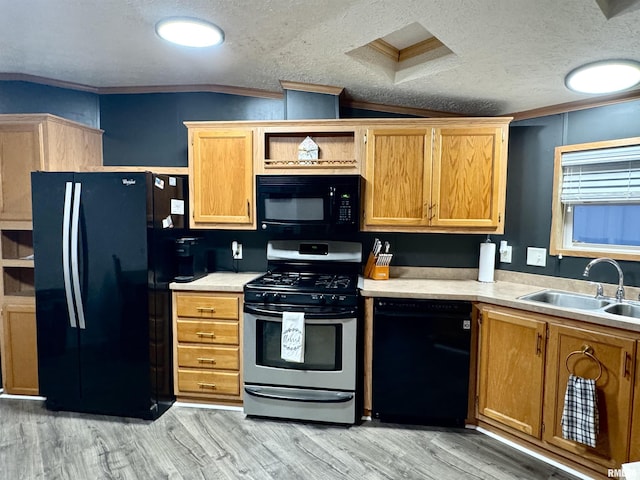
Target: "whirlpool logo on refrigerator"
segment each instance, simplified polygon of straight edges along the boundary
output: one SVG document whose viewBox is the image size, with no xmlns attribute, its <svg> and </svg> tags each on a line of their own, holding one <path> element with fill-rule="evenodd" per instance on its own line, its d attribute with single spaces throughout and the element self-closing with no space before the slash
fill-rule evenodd
<svg viewBox="0 0 640 480">
<path fill-rule="evenodd" d="M 136 185 L 136 180 L 132 179 L 128 179 L 124 178 L 122 180 L 122 184 L 126 186 Z"/>
</svg>

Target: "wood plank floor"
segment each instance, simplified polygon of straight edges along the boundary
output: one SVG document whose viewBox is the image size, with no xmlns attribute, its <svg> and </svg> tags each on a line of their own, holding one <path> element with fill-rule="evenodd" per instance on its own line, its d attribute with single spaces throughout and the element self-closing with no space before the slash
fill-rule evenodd
<svg viewBox="0 0 640 480">
<path fill-rule="evenodd" d="M 248 418 L 242 412 L 180 407 L 175 406 L 154 422 L 114 417 L 47 411 L 42 402 L 2 398 L 0 404 L 0 478 L 7 479 L 245 479 L 312 480 L 355 479 L 359 480 L 396 479 L 436 479 L 440 480 L 481 479 L 570 479 L 574 478 L 478 432 L 463 429 L 451 431 L 435 428 L 404 426 L 366 422 L 359 426 L 348 427 Z"/>
</svg>

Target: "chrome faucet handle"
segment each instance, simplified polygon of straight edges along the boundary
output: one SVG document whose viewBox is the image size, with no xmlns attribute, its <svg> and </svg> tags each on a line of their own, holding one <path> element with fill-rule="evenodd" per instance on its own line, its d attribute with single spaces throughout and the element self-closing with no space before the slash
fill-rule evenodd
<svg viewBox="0 0 640 480">
<path fill-rule="evenodd" d="M 616 291 L 616 298 L 617 302 L 623 302 L 625 294 L 623 286 L 619 286 Z"/>
<path fill-rule="evenodd" d="M 596 291 L 595 298 L 599 298 L 604 296 L 603 287 L 603 286 L 601 283 L 597 282 L 588 282 L 592 285 L 595 285 L 596 287 Z"/>
</svg>

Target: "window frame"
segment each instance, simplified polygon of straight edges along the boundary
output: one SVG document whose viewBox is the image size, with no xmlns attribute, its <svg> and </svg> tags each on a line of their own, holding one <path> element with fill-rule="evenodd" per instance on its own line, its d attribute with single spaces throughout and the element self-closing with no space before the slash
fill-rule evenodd
<svg viewBox="0 0 640 480">
<path fill-rule="evenodd" d="M 636 261 L 640 260 L 640 247 L 613 248 L 607 245 L 588 244 L 584 247 L 575 245 L 570 247 L 565 246 L 565 236 L 569 234 L 565 229 L 565 208 L 561 201 L 561 190 L 563 177 L 562 162 L 562 154 L 570 152 L 584 151 L 607 148 L 640 145 L 640 137 L 633 137 L 629 138 L 559 146 L 555 148 L 552 209 L 552 218 L 550 236 L 550 246 L 549 251 L 550 255 L 556 255 L 592 258 L 606 256 L 618 260 L 629 260 Z M 570 217 L 568 224 L 572 225 Z"/>
</svg>

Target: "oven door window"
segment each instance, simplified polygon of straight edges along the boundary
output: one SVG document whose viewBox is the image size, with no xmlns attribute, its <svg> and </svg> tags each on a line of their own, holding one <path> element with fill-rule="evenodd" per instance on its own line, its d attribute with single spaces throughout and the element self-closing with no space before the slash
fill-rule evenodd
<svg viewBox="0 0 640 480">
<path fill-rule="evenodd" d="M 264 198 L 264 220 L 291 222 L 302 221 L 321 221 L 325 220 L 325 213 L 324 198 L 320 197 L 302 197 L 294 196 L 282 197 L 270 195 Z"/>
<path fill-rule="evenodd" d="M 305 324 L 305 338 L 304 363 L 299 363 L 286 361 L 281 359 L 281 340 L 282 326 L 281 322 L 258 319 L 256 323 L 256 363 L 260 366 L 301 370 L 326 371 L 337 371 L 342 370 L 342 324 Z"/>
</svg>

